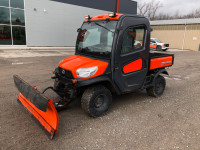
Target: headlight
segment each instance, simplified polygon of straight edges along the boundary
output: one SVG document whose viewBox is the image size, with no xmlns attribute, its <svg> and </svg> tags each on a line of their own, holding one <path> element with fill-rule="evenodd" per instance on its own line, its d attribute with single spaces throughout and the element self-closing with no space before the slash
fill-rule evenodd
<svg viewBox="0 0 200 150">
<path fill-rule="evenodd" d="M 77 69 L 76 73 L 78 77 L 88 77 L 92 76 L 97 72 L 98 68 L 96 65 L 95 67 L 85 68 L 81 68 Z"/>
</svg>

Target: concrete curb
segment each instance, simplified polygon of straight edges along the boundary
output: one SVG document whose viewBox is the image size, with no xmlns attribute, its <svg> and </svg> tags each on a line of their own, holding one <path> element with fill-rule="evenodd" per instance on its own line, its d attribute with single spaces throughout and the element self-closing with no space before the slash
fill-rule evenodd
<svg viewBox="0 0 200 150">
<path fill-rule="evenodd" d="M 0 50 L 75 50 L 75 47 L 19 47 L 15 46 L 17 47 L 0 47 Z"/>
</svg>

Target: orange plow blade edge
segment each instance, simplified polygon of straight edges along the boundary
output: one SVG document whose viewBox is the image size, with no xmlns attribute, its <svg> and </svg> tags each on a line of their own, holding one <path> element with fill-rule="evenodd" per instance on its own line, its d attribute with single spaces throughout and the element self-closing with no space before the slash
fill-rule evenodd
<svg viewBox="0 0 200 150">
<path fill-rule="evenodd" d="M 52 139 L 57 132 L 59 123 L 58 114 L 56 109 L 54 105 L 52 100 L 47 98 L 45 95 L 40 92 L 35 88 L 30 85 L 22 79 L 17 75 L 15 75 L 13 76 L 15 85 L 19 91 L 20 93 L 18 97 L 19 102 L 36 118 L 48 133 L 50 133 Z"/>
</svg>

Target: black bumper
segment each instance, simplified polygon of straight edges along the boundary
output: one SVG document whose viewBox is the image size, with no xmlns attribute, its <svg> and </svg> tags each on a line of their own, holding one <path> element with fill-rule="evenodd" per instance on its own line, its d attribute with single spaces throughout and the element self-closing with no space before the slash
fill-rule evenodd
<svg viewBox="0 0 200 150">
<path fill-rule="evenodd" d="M 69 79 L 63 76 L 59 75 L 59 73 L 55 72 L 55 77 L 52 77 L 52 79 L 57 79 L 61 82 L 65 84 L 73 84 L 73 80 L 75 79 Z"/>
<path fill-rule="evenodd" d="M 58 69 L 56 67 L 55 73 L 55 77 L 52 77 L 52 79 L 56 79 L 60 82 L 64 84 L 68 84 L 68 85 L 70 84 L 75 86 L 78 87 L 86 86 L 91 84 L 98 83 L 102 81 L 109 81 L 111 82 L 109 78 L 107 77 L 109 76 L 100 76 L 88 79 L 70 79 L 67 77 L 59 73 Z"/>
<path fill-rule="evenodd" d="M 120 94 L 120 92 L 118 88 L 112 81 L 109 77 L 108 75 L 103 75 L 88 79 L 70 79 L 64 76 L 60 75 L 60 74 L 56 68 L 55 73 L 55 77 L 52 77 L 52 79 L 56 79 L 60 82 L 66 85 L 68 85 L 75 88 L 84 87 L 90 85 L 96 84 L 104 82 L 106 82 L 110 83 L 115 90 L 117 94 Z"/>
</svg>

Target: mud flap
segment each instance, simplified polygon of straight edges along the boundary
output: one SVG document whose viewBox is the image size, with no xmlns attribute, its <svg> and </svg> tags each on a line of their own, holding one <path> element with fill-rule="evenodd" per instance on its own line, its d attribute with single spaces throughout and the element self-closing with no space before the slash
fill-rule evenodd
<svg viewBox="0 0 200 150">
<path fill-rule="evenodd" d="M 40 92 L 35 88 L 30 85 L 18 76 L 19 75 L 15 75 L 13 76 L 15 85 L 16 86 L 20 93 L 18 97 L 18 99 L 25 108 L 37 119 L 44 128 L 46 130 L 50 133 L 52 139 L 57 132 L 58 128 L 59 121 L 58 118 L 58 114 L 56 109 L 53 104 L 53 101 Z"/>
</svg>

